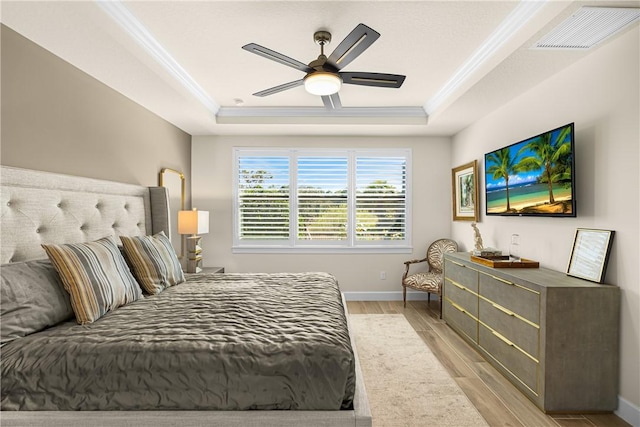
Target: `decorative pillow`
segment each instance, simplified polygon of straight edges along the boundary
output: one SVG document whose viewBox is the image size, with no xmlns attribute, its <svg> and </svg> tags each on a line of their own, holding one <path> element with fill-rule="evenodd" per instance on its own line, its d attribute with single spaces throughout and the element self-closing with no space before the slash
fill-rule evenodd
<svg viewBox="0 0 640 427">
<path fill-rule="evenodd" d="M 49 260 L 44 259 L 1 265 L 0 308 L 0 316 L 1 344 L 3 345 L 18 338 L 37 332 L 72 318 L 74 314 L 71 306 L 69 294 L 65 290 L 58 274 Z"/>
<path fill-rule="evenodd" d="M 132 268 L 133 273 L 145 291 L 152 295 L 157 294 L 170 287 L 186 281 L 180 263 L 170 241 L 164 233 L 164 231 L 152 236 L 141 236 L 131 237 L 121 236 L 121 238 L 126 256 Z"/>
<path fill-rule="evenodd" d="M 109 237 L 92 242 L 74 244 L 52 245 L 46 244 L 42 245 L 63 282 L 65 288 L 70 294 L 71 304 L 77 320 L 81 324 L 92 323 L 108 312 L 142 297 L 142 292 L 138 284 L 132 275 L 113 238 Z"/>
</svg>

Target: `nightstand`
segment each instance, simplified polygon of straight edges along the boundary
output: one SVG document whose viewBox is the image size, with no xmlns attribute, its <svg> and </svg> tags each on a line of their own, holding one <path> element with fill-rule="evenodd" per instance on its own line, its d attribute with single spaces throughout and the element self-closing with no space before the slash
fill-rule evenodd
<svg viewBox="0 0 640 427">
<path fill-rule="evenodd" d="M 185 270 L 184 272 L 185 278 L 190 278 L 188 277 L 194 276 L 198 274 L 220 273 L 224 273 L 224 267 L 202 267 L 201 271 L 197 273 L 189 273 Z"/>
<path fill-rule="evenodd" d="M 202 271 L 199 273 L 224 273 L 224 267 L 202 267 Z"/>
</svg>

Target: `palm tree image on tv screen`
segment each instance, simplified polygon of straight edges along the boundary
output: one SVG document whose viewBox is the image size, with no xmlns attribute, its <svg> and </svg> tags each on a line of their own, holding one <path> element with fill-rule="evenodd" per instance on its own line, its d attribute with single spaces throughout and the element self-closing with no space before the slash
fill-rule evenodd
<svg viewBox="0 0 640 427">
<path fill-rule="evenodd" d="M 486 211 L 487 215 L 517 215 L 564 216 L 575 217 L 574 182 L 574 125 L 572 123 L 486 154 L 485 155 L 485 177 Z"/>
</svg>

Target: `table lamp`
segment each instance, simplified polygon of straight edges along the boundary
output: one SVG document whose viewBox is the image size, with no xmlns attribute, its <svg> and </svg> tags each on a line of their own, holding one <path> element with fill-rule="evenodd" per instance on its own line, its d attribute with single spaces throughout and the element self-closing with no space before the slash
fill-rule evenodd
<svg viewBox="0 0 640 427">
<path fill-rule="evenodd" d="M 191 210 L 183 210 L 178 212 L 178 233 L 182 235 L 190 235 L 187 239 L 187 248 L 186 273 L 197 273 L 202 271 L 201 267 L 202 259 L 201 236 L 198 234 L 205 234 L 209 232 L 209 211 L 201 211 L 194 208 Z"/>
</svg>

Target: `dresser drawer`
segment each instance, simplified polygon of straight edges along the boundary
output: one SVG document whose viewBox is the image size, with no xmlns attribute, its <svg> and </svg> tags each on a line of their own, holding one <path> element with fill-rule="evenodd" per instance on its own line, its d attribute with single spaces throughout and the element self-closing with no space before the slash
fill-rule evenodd
<svg viewBox="0 0 640 427">
<path fill-rule="evenodd" d="M 445 277 L 466 287 L 474 292 L 478 293 L 478 273 L 477 271 L 459 263 L 447 259 L 445 262 L 444 273 Z"/>
<path fill-rule="evenodd" d="M 507 280 L 498 278 L 484 273 L 479 273 L 479 294 L 484 297 L 515 313 L 524 318 L 538 325 L 540 324 L 540 294 L 536 291 L 530 289 Z"/>
<path fill-rule="evenodd" d="M 538 394 L 538 372 L 539 364 L 521 351 L 514 347 L 507 339 L 496 334 L 496 332 L 489 329 L 480 324 L 478 334 L 478 345 L 496 360 L 514 376 L 516 380 L 522 383 L 535 393 Z"/>
<path fill-rule="evenodd" d="M 537 269 L 515 268 L 492 268 L 473 262 L 469 253 L 445 253 L 445 281 L 443 287 L 443 317 L 448 325 L 536 405 L 545 412 L 609 412 L 616 409 L 619 372 L 618 356 L 619 338 L 618 328 L 620 303 L 620 290 L 614 286 L 593 284 L 541 267 Z"/>
<path fill-rule="evenodd" d="M 466 336 L 476 344 L 478 340 L 478 334 L 477 336 L 478 324 L 477 320 L 473 317 L 462 308 L 445 296 L 443 303 L 443 318 L 448 324 L 460 333 Z"/>
<path fill-rule="evenodd" d="M 476 317 L 478 316 L 478 298 L 477 294 L 458 283 L 452 281 L 449 278 L 445 278 L 445 296 L 467 311 L 467 312 Z"/>
<path fill-rule="evenodd" d="M 503 307 L 480 298 L 479 305 L 479 320 L 512 342 L 527 353 L 539 361 L 539 328 L 517 317 L 514 313 Z"/>
</svg>

